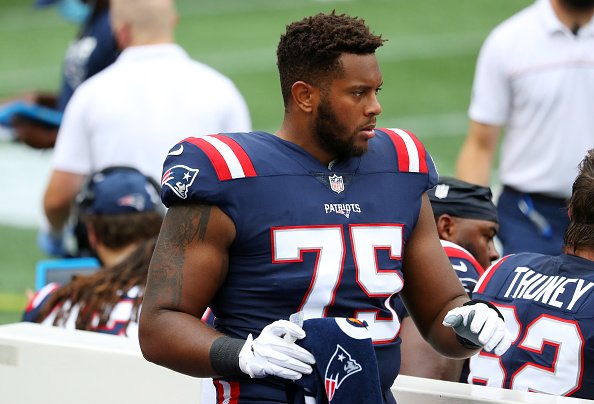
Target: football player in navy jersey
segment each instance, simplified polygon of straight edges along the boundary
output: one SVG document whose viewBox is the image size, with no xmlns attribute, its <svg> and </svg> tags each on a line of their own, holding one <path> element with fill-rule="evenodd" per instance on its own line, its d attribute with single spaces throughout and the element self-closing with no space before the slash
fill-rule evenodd
<svg viewBox="0 0 594 404">
<path fill-rule="evenodd" d="M 93 254 L 101 263 L 101 267 L 95 274 L 74 276 L 70 282 L 62 284 L 52 282 L 39 289 L 29 302 L 23 315 L 23 320 L 70 329 L 79 329 L 136 338 L 138 331 L 138 314 L 146 281 L 148 267 L 163 218 L 164 209 L 159 200 L 159 184 L 132 167 L 110 167 L 90 175 L 77 198 L 77 209 L 87 230 L 85 234 Z"/>
<path fill-rule="evenodd" d="M 495 309 L 483 303 L 469 301 L 440 244 L 426 191 L 436 185 L 437 173 L 430 155 L 412 133 L 399 129 L 376 129 L 376 117 L 382 112 L 377 95 L 383 80 L 374 51 L 384 43 L 384 38 L 371 33 L 363 20 L 333 13 L 310 16 L 287 26 L 277 49 L 281 88 L 285 107 L 284 119 L 276 134 L 262 132 L 217 134 L 186 138 L 172 148 L 164 164 L 162 200 L 169 207 L 150 267 L 139 328 L 142 353 L 149 361 L 192 376 L 214 377 L 218 402 L 257 403 L 286 403 L 286 385 L 312 372 L 316 358 L 295 342 L 306 337 L 302 327 L 288 319 L 292 313 L 301 312 L 305 320 L 323 317 L 354 318 L 367 323 L 376 352 L 383 402 L 394 403 L 390 390 L 400 366 L 399 320 L 392 303 L 399 292 L 422 334 L 441 353 L 462 359 L 475 353 L 482 346 L 500 356 L 509 346 L 504 323 Z M 214 329 L 199 320 L 208 305 L 216 316 Z"/>
<path fill-rule="evenodd" d="M 490 188 L 468 183 L 451 177 L 442 177 L 434 188 L 428 191 L 441 243 L 466 292 L 472 298 L 472 292 L 479 278 L 490 263 L 500 257 L 493 242 L 498 230 L 497 210 L 492 201 L 492 194 Z M 400 301 L 396 300 L 399 304 L 397 311 L 402 313 L 401 340 L 402 361 L 400 373 L 413 376 L 453 381 L 466 381 L 468 374 L 467 361 L 449 358 L 439 354 L 423 339 Z"/>
<path fill-rule="evenodd" d="M 61 15 L 66 19 L 80 24 L 80 29 L 76 37 L 69 45 L 63 62 L 61 88 L 57 93 L 35 91 L 14 97 L 6 101 L 19 101 L 50 109 L 53 113 L 61 118 L 67 104 L 75 90 L 81 83 L 113 63 L 119 55 L 115 38 L 112 32 L 109 16 L 109 0 L 35 0 L 35 6 L 44 7 L 55 4 L 58 6 Z M 10 125 L 14 130 L 14 135 L 17 140 L 31 147 L 41 149 L 53 148 L 58 134 L 59 123 L 54 122 L 50 123 L 15 112 L 10 119 Z"/>
<path fill-rule="evenodd" d="M 512 346 L 507 353 L 496 359 L 491 353 L 482 351 L 470 360 L 470 371 L 469 382 L 503 388 L 539 392 L 556 395 L 594 399 L 594 293 L 594 156 L 593 148 L 580 163 L 578 175 L 574 182 L 569 207 L 570 223 L 564 235 L 564 254 L 553 256 L 531 253 L 521 253 L 506 256 L 490 267 L 480 279 L 474 292 L 475 297 L 492 302 L 502 313 L 513 340 Z"/>
</svg>

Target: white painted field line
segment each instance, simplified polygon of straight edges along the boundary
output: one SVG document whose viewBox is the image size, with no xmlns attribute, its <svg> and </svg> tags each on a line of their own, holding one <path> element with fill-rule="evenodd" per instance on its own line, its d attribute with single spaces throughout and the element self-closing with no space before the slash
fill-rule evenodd
<svg viewBox="0 0 594 404">
<path fill-rule="evenodd" d="M 447 137 L 465 135 L 467 130 L 468 120 L 467 115 L 462 112 L 453 112 L 449 113 L 430 115 L 423 115 L 396 117 L 392 116 L 384 117 L 381 114 L 378 118 L 378 127 L 397 127 L 413 131 L 420 139 L 439 137 Z"/>
<path fill-rule="evenodd" d="M 414 36 L 394 38 L 377 51 L 379 63 L 388 63 L 405 61 L 438 59 L 446 57 L 475 55 L 482 40 L 482 33 L 461 33 L 459 34 Z M 202 53 L 191 55 L 196 59 L 208 64 L 228 74 L 240 74 L 270 72 L 276 74 L 276 63 L 275 48 L 265 48 L 237 49 Z M 59 70 L 54 66 L 24 66 L 17 69 L 0 69 L 0 76 L 5 83 L 35 81 L 42 77 L 57 75 Z"/>
</svg>

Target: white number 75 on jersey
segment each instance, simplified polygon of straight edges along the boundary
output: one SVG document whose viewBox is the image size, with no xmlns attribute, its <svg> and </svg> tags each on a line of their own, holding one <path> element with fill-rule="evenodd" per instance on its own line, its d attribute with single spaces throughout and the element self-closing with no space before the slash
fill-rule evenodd
<svg viewBox="0 0 594 404">
<path fill-rule="evenodd" d="M 272 228 L 273 263 L 303 262 L 303 252 L 314 252 L 318 254 L 310 286 L 302 301 L 300 310 L 304 312 L 304 319 L 325 317 L 335 298 L 337 289 L 341 281 L 346 252 L 344 231 L 341 225 L 323 225 L 319 226 Z M 391 342 L 398 334 L 400 326 L 398 318 L 389 302 L 392 295 L 399 292 L 403 286 L 402 277 L 394 270 L 383 270 L 377 267 L 376 250 L 381 249 L 387 250 L 391 259 L 402 259 L 403 226 L 397 224 L 375 225 L 349 225 L 349 236 L 356 268 L 356 277 L 358 285 L 369 297 L 385 297 L 385 306 L 392 314 L 391 318 L 378 318 L 379 310 L 357 312 L 356 316 L 359 320 L 366 321 L 374 343 Z"/>
</svg>

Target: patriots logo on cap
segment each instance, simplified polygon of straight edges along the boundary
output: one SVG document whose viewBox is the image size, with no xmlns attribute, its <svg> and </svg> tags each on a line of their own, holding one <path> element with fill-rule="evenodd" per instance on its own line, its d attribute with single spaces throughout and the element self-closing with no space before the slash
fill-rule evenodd
<svg viewBox="0 0 594 404">
<path fill-rule="evenodd" d="M 133 207 L 136 211 L 140 212 L 144 211 L 146 204 L 145 197 L 141 194 L 129 194 L 118 199 L 116 205 L 126 207 Z"/>
<path fill-rule="evenodd" d="M 325 390 L 329 401 L 331 401 L 337 389 L 339 389 L 346 378 L 362 370 L 362 366 L 355 360 L 352 357 L 347 351 L 338 344 L 337 347 L 326 368 L 325 375 Z"/>
<path fill-rule="evenodd" d="M 167 170 L 162 176 L 161 185 L 163 186 L 167 186 L 178 196 L 183 199 L 187 199 L 187 193 L 189 188 L 193 183 L 200 170 L 183 165 L 176 165 Z"/>
</svg>

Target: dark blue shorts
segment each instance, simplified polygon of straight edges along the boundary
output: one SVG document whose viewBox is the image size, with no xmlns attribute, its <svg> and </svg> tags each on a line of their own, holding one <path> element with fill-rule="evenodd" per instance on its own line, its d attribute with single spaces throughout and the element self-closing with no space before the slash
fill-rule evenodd
<svg viewBox="0 0 594 404">
<path fill-rule="evenodd" d="M 506 186 L 503 190 L 497 203 L 500 227 L 498 237 L 503 247 L 503 255 L 522 252 L 534 252 L 553 255 L 557 255 L 562 252 L 564 232 L 569 223 L 567 201 L 561 198 L 554 198 L 538 194 L 527 194 L 519 192 Z M 537 213 L 526 213 L 532 210 Z M 524 213 L 520 208 L 524 207 Z M 540 218 L 544 218 L 544 222 Z"/>
</svg>

